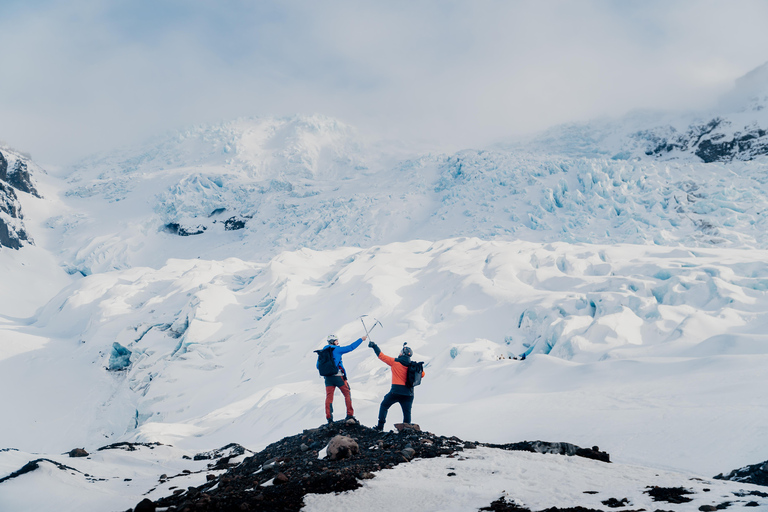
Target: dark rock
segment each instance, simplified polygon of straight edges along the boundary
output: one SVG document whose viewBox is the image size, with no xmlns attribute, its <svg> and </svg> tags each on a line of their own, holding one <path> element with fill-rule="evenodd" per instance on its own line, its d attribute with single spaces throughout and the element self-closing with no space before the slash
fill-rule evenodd
<svg viewBox="0 0 768 512">
<path fill-rule="evenodd" d="M 768 461 L 766 461 L 761 463 L 747 466 L 732 471 L 726 475 L 720 474 L 714 477 L 715 479 L 728 480 L 765 486 L 768 486 Z"/>
<path fill-rule="evenodd" d="M 484 507 L 479 509 L 480 511 L 503 512 L 530 512 L 530 509 L 522 507 L 518 505 L 512 501 L 507 501 L 506 497 L 502 497 L 497 500 L 493 501 L 488 507 Z"/>
<path fill-rule="evenodd" d="M 85 457 L 89 456 L 89 454 L 85 449 L 81 448 L 75 448 L 68 453 L 68 456 L 73 458 L 76 457 Z"/>
<path fill-rule="evenodd" d="M 303 443 L 302 443 L 300 447 L 301 451 L 304 452 L 308 451 L 309 450 L 309 446 Z"/>
<path fill-rule="evenodd" d="M 274 484 L 277 485 L 284 484 L 288 482 L 289 480 L 288 475 L 287 477 L 284 473 L 280 472 L 281 473 L 278 473 L 274 479 Z"/>
<path fill-rule="evenodd" d="M 19 158 L 14 165 L 12 170 L 8 171 L 6 181 L 12 186 L 18 190 L 28 193 L 37 197 L 41 197 L 33 184 L 31 176 L 26 162 L 20 159 Z"/>
<path fill-rule="evenodd" d="M 225 230 L 230 231 L 243 229 L 246 223 L 245 220 L 236 218 L 237 217 L 231 217 L 224 222 Z"/>
<path fill-rule="evenodd" d="M 157 442 L 147 443 L 139 443 L 123 442 L 119 442 L 98 448 L 97 452 L 98 451 L 111 450 L 118 449 L 128 451 L 134 451 L 141 447 L 145 447 L 153 450 L 157 446 L 163 446 L 162 443 Z"/>
<path fill-rule="evenodd" d="M 608 453 L 597 450 L 584 448 L 568 443 L 557 443 L 538 441 L 522 441 L 524 442 L 512 443 L 503 445 L 489 444 L 484 444 L 484 446 L 514 451 L 524 451 L 536 453 L 546 453 L 573 456 L 579 456 L 608 463 L 610 463 L 610 457 Z"/>
<path fill-rule="evenodd" d="M 623 507 L 629 504 L 628 498 L 624 498 L 620 500 L 612 497 L 608 499 L 600 502 L 604 505 L 611 508 L 616 508 Z"/>
<path fill-rule="evenodd" d="M 715 506 L 711 505 L 703 505 L 699 507 L 698 510 L 704 512 L 714 512 L 718 509 Z"/>
<path fill-rule="evenodd" d="M 155 503 L 150 500 L 146 498 L 139 502 L 133 510 L 133 512 L 156 512 L 156 507 Z"/>
<path fill-rule="evenodd" d="M 678 504 L 692 501 L 692 499 L 685 496 L 686 495 L 693 494 L 693 492 L 682 487 L 667 488 L 656 486 L 649 486 L 645 492 L 652 497 L 654 501 L 663 501 Z"/>
<path fill-rule="evenodd" d="M 161 230 L 166 232 L 180 236 L 189 236 L 202 234 L 207 229 L 205 226 L 187 227 L 181 225 L 175 222 L 171 222 L 164 225 Z"/>
<path fill-rule="evenodd" d="M 415 455 L 416 451 L 411 447 L 405 447 L 401 452 L 402 455 L 409 461 L 413 459 Z"/>
</svg>

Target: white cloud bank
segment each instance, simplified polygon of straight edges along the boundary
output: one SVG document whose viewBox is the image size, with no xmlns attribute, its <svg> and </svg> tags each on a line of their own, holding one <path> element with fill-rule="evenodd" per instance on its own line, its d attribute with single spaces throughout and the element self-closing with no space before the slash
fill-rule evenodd
<svg viewBox="0 0 768 512">
<path fill-rule="evenodd" d="M 494 2 L 254 2 L 118 1 L 69 1 L 5 2 L 0 11 L 0 138 L 46 163 L 59 163 L 184 124 L 255 115 L 281 115 L 316 112 L 340 118 L 368 132 L 389 137 L 431 139 L 462 148 L 576 119 L 619 114 L 633 108 L 690 108 L 704 106 L 729 87 L 734 79 L 768 60 L 768 33 L 763 28 L 768 15 L 768 3 L 753 1 L 713 2 L 678 1 L 674 2 Z"/>
</svg>

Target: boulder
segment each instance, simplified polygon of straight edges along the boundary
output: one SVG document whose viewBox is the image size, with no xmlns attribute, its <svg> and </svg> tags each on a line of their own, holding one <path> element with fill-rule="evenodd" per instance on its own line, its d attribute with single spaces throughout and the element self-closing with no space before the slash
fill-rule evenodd
<svg viewBox="0 0 768 512">
<path fill-rule="evenodd" d="M 356 441 L 349 437 L 341 435 L 336 435 L 329 443 L 327 450 L 328 458 L 331 460 L 338 460 L 351 457 L 353 455 L 359 454 L 359 447 Z"/>
<path fill-rule="evenodd" d="M 86 457 L 90 455 L 85 449 L 81 448 L 75 448 L 68 453 L 69 457 Z"/>
<path fill-rule="evenodd" d="M 155 503 L 150 500 L 145 498 L 140 502 L 138 503 L 133 512 L 156 512 L 156 507 Z"/>
<path fill-rule="evenodd" d="M 405 430 L 412 430 L 421 431 L 420 426 L 417 424 L 405 423 L 398 423 L 394 425 L 396 429 L 400 432 L 404 431 Z"/>
</svg>

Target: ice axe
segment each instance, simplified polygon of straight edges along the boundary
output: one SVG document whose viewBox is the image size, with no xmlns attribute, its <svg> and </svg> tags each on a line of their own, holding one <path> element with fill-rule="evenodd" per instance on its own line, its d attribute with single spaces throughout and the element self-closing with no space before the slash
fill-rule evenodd
<svg viewBox="0 0 768 512">
<path fill-rule="evenodd" d="M 369 342 L 369 344 L 373 342 L 372 341 L 370 337 L 370 332 L 378 325 L 383 327 L 383 326 L 380 321 L 376 320 L 378 319 L 373 318 L 374 322 L 370 329 L 367 328 L 364 322 L 364 317 L 366 317 L 369 315 L 363 315 L 359 317 L 366 333 L 366 336 Z"/>
</svg>

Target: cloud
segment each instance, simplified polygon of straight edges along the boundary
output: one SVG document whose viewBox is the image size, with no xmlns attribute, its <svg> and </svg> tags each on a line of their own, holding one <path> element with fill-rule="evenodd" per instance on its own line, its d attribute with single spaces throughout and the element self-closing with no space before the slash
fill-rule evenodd
<svg viewBox="0 0 768 512">
<path fill-rule="evenodd" d="M 697 108 L 713 102 L 737 77 L 768 60 L 768 34 L 762 25 L 768 14 L 768 3 L 757 1 L 708 2 L 704 1 L 425 1 L 421 2 L 311 1 L 125 1 L 68 0 L 60 1 L 5 2 L 0 13 L 0 138 L 44 162 L 61 163 L 94 151 L 106 149 L 187 124 L 255 115 L 327 114 L 381 136 L 440 140 L 455 147 L 475 145 L 569 121 L 622 113 L 633 108 Z"/>
</svg>

